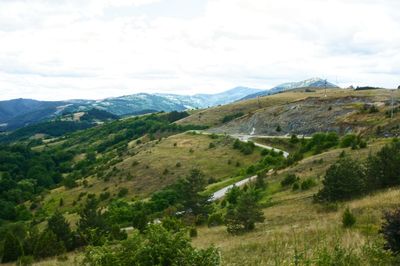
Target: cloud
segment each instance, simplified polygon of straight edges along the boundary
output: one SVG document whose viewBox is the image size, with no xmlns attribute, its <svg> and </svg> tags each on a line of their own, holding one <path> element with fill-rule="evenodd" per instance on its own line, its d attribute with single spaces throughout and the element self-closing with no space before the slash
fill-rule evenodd
<svg viewBox="0 0 400 266">
<path fill-rule="evenodd" d="M 0 98 L 28 97 L 46 99 L 85 98 L 100 98 L 143 91 L 185 93 L 220 91 L 238 85 L 268 88 L 281 82 L 292 81 L 318 76 L 336 81 L 336 76 L 341 85 L 374 85 L 396 88 L 399 82 L 398 73 L 400 66 L 400 27 L 399 2 L 390 0 L 333 0 L 329 1 L 307 0 L 300 1 L 292 0 L 192 0 L 106 0 L 65 0 L 6 1 L 2 0 L 0 6 Z"/>
</svg>

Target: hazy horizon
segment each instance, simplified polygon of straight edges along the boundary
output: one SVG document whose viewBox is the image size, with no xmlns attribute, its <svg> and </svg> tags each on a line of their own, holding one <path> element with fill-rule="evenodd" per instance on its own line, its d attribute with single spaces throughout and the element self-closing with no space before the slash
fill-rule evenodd
<svg viewBox="0 0 400 266">
<path fill-rule="evenodd" d="M 375 0 L 335 0 L 329 1 L 307 0 L 303 1 L 285 0 L 280 1 L 234 0 L 128 0 L 46 1 L 42 0 L 28 1 L 16 0 L 12 1 L 0 1 L 0 100 L 20 98 L 29 98 L 43 100 L 100 99 L 138 93 L 167 93 L 191 95 L 198 93 L 217 93 L 239 86 L 261 89 L 269 89 L 281 83 L 304 80 L 314 76 L 326 79 L 342 87 L 368 85 L 395 89 L 400 83 L 400 25 L 399 2 L 394 0 L 379 1 Z"/>
</svg>

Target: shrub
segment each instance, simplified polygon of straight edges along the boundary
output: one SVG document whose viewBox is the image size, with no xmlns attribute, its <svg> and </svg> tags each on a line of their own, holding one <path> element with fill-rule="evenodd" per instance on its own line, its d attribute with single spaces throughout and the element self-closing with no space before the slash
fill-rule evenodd
<svg viewBox="0 0 400 266">
<path fill-rule="evenodd" d="M 293 183 L 292 188 L 293 191 L 299 190 L 300 189 L 300 185 L 299 182 L 295 181 L 297 182 Z"/>
<path fill-rule="evenodd" d="M 235 119 L 244 115 L 244 113 L 243 112 L 239 112 L 234 114 L 224 116 L 222 120 L 222 123 L 226 123 L 231 121 Z"/>
<path fill-rule="evenodd" d="M 281 182 L 281 186 L 284 187 L 289 186 L 293 184 L 300 179 L 294 174 L 287 174 L 283 180 Z"/>
<path fill-rule="evenodd" d="M 311 178 L 307 178 L 307 179 L 302 181 L 301 184 L 301 190 L 307 190 L 315 186 L 316 186 L 316 184 L 315 180 Z"/>
<path fill-rule="evenodd" d="M 99 198 L 102 202 L 103 201 L 109 198 L 110 197 L 110 193 L 108 191 L 100 193 Z"/>
<path fill-rule="evenodd" d="M 117 265 L 123 266 L 136 265 L 191 265 L 195 266 L 210 265 L 220 265 L 220 256 L 218 250 L 212 247 L 205 250 L 196 249 L 192 247 L 186 233 L 181 231 L 176 233 L 171 232 L 159 225 L 150 225 L 148 230 L 143 234 L 135 232 L 128 239 L 123 241 L 118 245 L 111 243 L 98 247 L 88 247 L 85 253 L 83 264 L 88 265 L 96 265 L 100 266 Z"/>
<path fill-rule="evenodd" d="M 250 141 L 246 142 L 241 142 L 241 141 L 237 139 L 234 141 L 233 148 L 238 150 L 245 155 L 247 155 L 252 154 L 255 148 L 255 144 L 254 143 Z"/>
<path fill-rule="evenodd" d="M 211 143 L 213 142 L 209 143 L 209 149 L 212 149 L 216 147 L 215 143 Z"/>
<path fill-rule="evenodd" d="M 385 244 L 385 248 L 392 251 L 393 253 L 398 254 L 400 253 L 400 208 L 397 209 L 391 212 L 386 212 L 384 215 L 384 221 L 380 230 L 380 232 L 383 236 L 386 242 Z"/>
<path fill-rule="evenodd" d="M 218 226 L 223 224 L 224 220 L 223 219 L 223 215 L 220 213 L 212 213 L 208 218 L 208 219 L 207 223 L 208 227 Z"/>
<path fill-rule="evenodd" d="M 193 238 L 193 237 L 197 237 L 198 235 L 197 229 L 195 227 L 191 227 L 189 230 L 189 236 Z"/>
<path fill-rule="evenodd" d="M 121 197 L 119 198 L 126 196 L 127 195 L 129 191 L 128 188 L 121 188 L 118 193 L 118 197 Z"/>
<path fill-rule="evenodd" d="M 342 224 L 344 228 L 349 228 L 353 226 L 356 222 L 356 218 L 352 213 L 348 207 L 347 207 L 344 212 L 342 218 Z"/>
</svg>

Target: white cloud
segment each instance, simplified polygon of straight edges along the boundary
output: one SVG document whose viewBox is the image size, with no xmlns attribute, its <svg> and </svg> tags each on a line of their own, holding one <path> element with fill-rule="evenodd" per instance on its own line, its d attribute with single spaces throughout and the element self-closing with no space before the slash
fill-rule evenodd
<svg viewBox="0 0 400 266">
<path fill-rule="evenodd" d="M 282 82 L 318 76 L 336 81 L 336 76 L 342 85 L 372 85 L 394 87 L 399 84 L 400 54 L 400 15 L 395 11 L 400 9 L 399 1 L 357 0 L 332 0 L 328 1 L 310 0 L 282 0 L 278 1 L 266 0 L 132 0 L 52 1 L 48 0 L 14 1 L 0 1 L 0 99 L 27 97 L 44 99 L 87 98 L 100 98 L 143 91 L 188 93 L 220 91 L 238 85 L 266 88 Z"/>
</svg>

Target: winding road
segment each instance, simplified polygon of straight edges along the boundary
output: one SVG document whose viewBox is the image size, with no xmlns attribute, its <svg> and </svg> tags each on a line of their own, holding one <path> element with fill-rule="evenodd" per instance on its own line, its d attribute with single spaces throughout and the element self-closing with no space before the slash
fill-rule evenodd
<svg viewBox="0 0 400 266">
<path fill-rule="evenodd" d="M 235 186 L 239 187 L 244 185 L 258 177 L 255 175 L 239 181 L 235 183 L 225 187 L 213 193 L 211 197 L 210 196 L 210 201 L 215 201 L 220 199 L 224 197 L 225 195 L 231 188 Z M 235 134 L 230 136 L 234 138 L 241 140 L 239 141 L 247 142 L 252 138 L 276 138 L 276 136 L 251 135 L 247 135 Z M 289 155 L 289 153 L 285 151 L 269 146 L 258 143 L 257 143 L 253 141 L 255 145 L 255 146 L 266 149 L 271 150 L 273 150 L 277 152 L 282 152 L 283 155 L 286 159 Z M 268 173 L 274 172 L 272 168 Z M 200 133 L 203 134 L 204 132 Z"/>
</svg>

